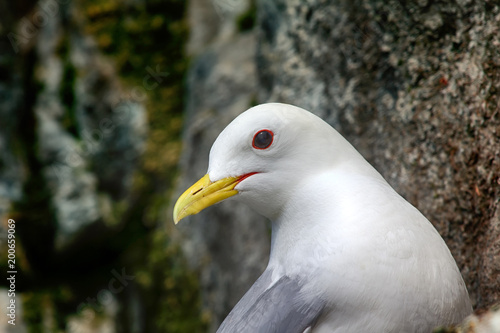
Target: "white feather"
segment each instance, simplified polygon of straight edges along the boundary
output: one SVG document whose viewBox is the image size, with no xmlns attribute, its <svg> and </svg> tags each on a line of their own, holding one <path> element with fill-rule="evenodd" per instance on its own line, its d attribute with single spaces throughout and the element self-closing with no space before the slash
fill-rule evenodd
<svg viewBox="0 0 500 333">
<path fill-rule="evenodd" d="M 428 332 L 438 325 L 456 324 L 472 311 L 466 288 L 455 262 L 443 240 L 428 220 L 415 208 L 396 193 L 375 169 L 335 130 L 319 118 L 304 110 L 293 106 L 273 103 L 254 107 L 236 118 L 220 135 L 212 147 L 208 173 L 212 181 L 257 172 L 237 185 L 238 194 L 234 198 L 246 203 L 273 221 L 272 246 L 268 268 L 273 277 L 268 289 L 283 276 L 298 280 L 302 290 L 296 298 L 307 305 L 321 300 L 325 304 L 312 326 L 310 332 Z M 252 148 L 252 137 L 262 128 L 274 132 L 274 141 L 268 149 L 260 150 Z"/>
</svg>

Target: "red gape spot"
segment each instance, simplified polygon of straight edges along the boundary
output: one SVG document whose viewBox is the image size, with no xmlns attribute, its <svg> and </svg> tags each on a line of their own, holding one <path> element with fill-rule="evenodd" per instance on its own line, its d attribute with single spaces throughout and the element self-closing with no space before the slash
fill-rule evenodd
<svg viewBox="0 0 500 333">
<path fill-rule="evenodd" d="M 247 174 L 246 174 L 240 177 L 237 182 L 239 183 L 240 182 L 253 175 L 257 174 L 259 172 L 252 172 Z"/>
</svg>

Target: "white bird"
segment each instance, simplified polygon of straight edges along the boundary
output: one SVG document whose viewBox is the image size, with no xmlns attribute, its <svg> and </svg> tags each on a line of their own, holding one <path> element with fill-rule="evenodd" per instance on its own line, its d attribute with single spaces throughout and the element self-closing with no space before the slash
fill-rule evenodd
<svg viewBox="0 0 500 333">
<path fill-rule="evenodd" d="M 179 198 L 174 209 L 174 222 L 230 197 L 245 203 L 272 221 L 271 254 L 266 270 L 238 303 L 222 324 L 217 332 L 431 332 L 436 326 L 457 324 L 472 312 L 467 290 L 455 261 L 445 243 L 431 223 L 415 208 L 400 196 L 366 160 L 334 129 L 318 117 L 303 109 L 285 104 L 271 103 L 253 107 L 240 115 L 224 129 L 213 145 L 210 153 L 208 173 Z"/>
</svg>

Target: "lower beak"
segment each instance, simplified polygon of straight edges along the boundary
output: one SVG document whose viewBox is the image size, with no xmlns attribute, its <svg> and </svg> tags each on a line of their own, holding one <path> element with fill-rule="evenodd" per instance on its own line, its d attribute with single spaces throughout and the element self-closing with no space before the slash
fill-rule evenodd
<svg viewBox="0 0 500 333">
<path fill-rule="evenodd" d="M 189 188 L 180 196 L 175 205 L 173 215 L 175 225 L 176 224 L 185 217 L 196 214 L 208 207 L 237 194 L 239 192 L 233 188 L 241 181 L 243 177 L 229 177 L 211 183 L 211 181 L 208 174 L 207 174 Z"/>
</svg>

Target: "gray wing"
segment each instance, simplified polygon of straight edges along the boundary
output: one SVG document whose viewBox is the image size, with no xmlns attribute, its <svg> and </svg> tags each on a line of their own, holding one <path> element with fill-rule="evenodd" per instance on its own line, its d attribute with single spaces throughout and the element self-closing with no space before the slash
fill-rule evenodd
<svg viewBox="0 0 500 333">
<path fill-rule="evenodd" d="M 275 284 L 270 287 L 272 271 L 266 270 L 256 282 L 237 304 L 224 321 L 217 332 L 222 333 L 302 333 L 307 328 L 313 325 L 316 320 L 320 315 L 324 307 L 324 301 L 320 299 L 307 303 L 300 297 L 300 292 L 301 286 L 298 280 L 285 276 L 281 277 Z"/>
</svg>

